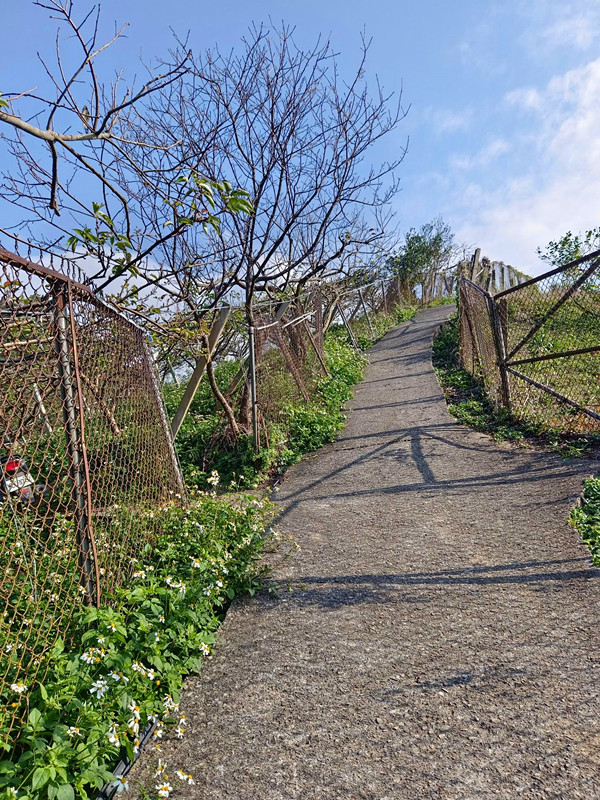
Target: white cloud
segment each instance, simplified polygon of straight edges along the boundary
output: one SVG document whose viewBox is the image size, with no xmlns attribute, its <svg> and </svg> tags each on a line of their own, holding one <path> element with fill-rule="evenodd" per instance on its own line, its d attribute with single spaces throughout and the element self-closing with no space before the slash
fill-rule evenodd
<svg viewBox="0 0 600 800">
<path fill-rule="evenodd" d="M 472 108 L 468 108 L 458 111 L 439 109 L 435 109 L 429 106 L 423 113 L 424 118 L 427 123 L 432 125 L 436 132 L 441 134 L 467 130 L 471 125 L 474 113 Z"/>
<path fill-rule="evenodd" d="M 499 157 L 510 150 L 510 145 L 505 139 L 499 138 L 495 138 L 477 152 L 474 156 L 454 155 L 450 157 L 450 165 L 459 170 L 467 170 L 477 168 L 486 168 Z"/>
<path fill-rule="evenodd" d="M 600 37 L 600 5 L 597 0 L 529 0 L 526 4 L 520 0 L 501 0 L 506 11 L 519 19 L 521 24 L 521 33 L 517 40 L 528 56 L 540 61 L 546 60 L 554 51 L 587 52 Z"/>
<path fill-rule="evenodd" d="M 564 47 L 585 50 L 589 49 L 598 37 L 600 18 L 600 10 L 597 2 L 590 3 L 580 2 L 567 4 L 561 8 L 556 19 L 552 23 L 541 29 L 540 38 L 545 44 L 552 48 L 559 48 Z"/>
<path fill-rule="evenodd" d="M 515 158 L 512 175 L 518 174 L 518 178 L 505 177 L 493 170 L 485 173 L 484 149 L 471 160 L 481 158 L 480 169 L 483 173 L 476 182 L 465 182 L 460 189 L 462 200 L 462 218 L 469 221 L 458 228 L 459 238 L 476 242 L 492 257 L 502 259 L 526 270 L 536 267 L 535 250 L 568 230 L 579 231 L 598 226 L 600 222 L 600 58 L 580 68 L 555 76 L 541 89 L 525 89 L 510 93 L 505 100 L 530 112 L 530 131 L 512 142 Z"/>
<path fill-rule="evenodd" d="M 528 110 L 533 110 L 541 108 L 542 104 L 542 97 L 536 88 L 520 88 L 510 92 L 505 95 L 505 102 L 510 106 L 514 106 L 521 109 Z"/>
</svg>

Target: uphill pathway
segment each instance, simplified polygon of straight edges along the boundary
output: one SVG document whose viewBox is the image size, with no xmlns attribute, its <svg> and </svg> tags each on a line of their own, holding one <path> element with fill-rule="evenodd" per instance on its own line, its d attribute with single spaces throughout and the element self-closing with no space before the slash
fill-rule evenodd
<svg viewBox="0 0 600 800">
<path fill-rule="evenodd" d="M 557 456 L 501 445 L 456 423 L 448 413 L 431 365 L 431 337 L 450 309 L 429 309 L 391 332 L 372 349 L 365 379 L 357 388 L 342 438 L 291 469 L 277 496 L 282 510 L 281 529 L 295 538 L 303 549 L 278 569 L 279 596 L 263 595 L 233 606 L 224 624 L 219 644 L 200 677 L 188 682 L 183 704 L 190 723 L 187 738 L 163 747 L 171 771 L 180 765 L 195 774 L 196 786 L 186 788 L 182 796 L 215 800 L 408 800 L 469 798 L 600 798 L 600 575 L 565 518 L 593 464 L 564 462 Z"/>
</svg>

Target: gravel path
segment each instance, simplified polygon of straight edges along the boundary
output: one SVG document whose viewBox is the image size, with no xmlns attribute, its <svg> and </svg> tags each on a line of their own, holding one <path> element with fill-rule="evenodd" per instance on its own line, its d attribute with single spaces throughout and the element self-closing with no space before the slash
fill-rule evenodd
<svg viewBox="0 0 600 800">
<path fill-rule="evenodd" d="M 277 496 L 282 508 L 281 530 L 294 536 L 303 549 L 278 570 L 280 597 L 265 595 L 237 604 L 228 614 L 217 649 L 200 677 L 189 681 L 184 699 L 190 735 L 163 748 L 171 772 L 180 765 L 195 774 L 196 786 L 186 787 L 183 796 L 224 800 L 344 799 L 405 800 L 472 798 L 600 798 L 600 577 L 565 517 L 594 465 L 500 445 L 459 425 L 449 415 L 430 363 L 430 347 L 435 328 L 449 315 L 448 307 L 432 308 L 389 334 L 372 349 L 366 377 L 355 393 L 346 430 L 340 439 L 290 470 Z"/>
</svg>

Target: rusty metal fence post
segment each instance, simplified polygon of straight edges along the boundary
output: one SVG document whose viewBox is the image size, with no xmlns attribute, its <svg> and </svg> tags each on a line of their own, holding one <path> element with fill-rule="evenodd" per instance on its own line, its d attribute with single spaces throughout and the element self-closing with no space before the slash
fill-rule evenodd
<svg viewBox="0 0 600 800">
<path fill-rule="evenodd" d="M 82 577 L 82 586 L 88 603 L 99 605 L 100 597 L 100 588 L 95 544 L 91 526 L 91 489 L 83 434 L 83 430 L 78 430 L 77 417 L 77 408 L 82 412 L 83 400 L 77 375 L 74 380 L 71 364 L 71 349 L 69 341 L 69 332 L 73 338 L 75 332 L 69 282 L 52 282 L 52 293 L 54 308 L 55 347 L 58 359 L 59 390 L 62 403 L 62 411 L 65 430 L 66 447 L 69 460 L 75 507 L 76 540 L 78 552 L 78 562 Z"/>
<path fill-rule="evenodd" d="M 501 405 L 509 411 L 511 407 L 510 385 L 506 362 L 506 345 L 505 334 L 497 301 L 488 293 L 487 297 L 497 359 L 497 363 L 500 376 L 500 393 Z"/>
</svg>

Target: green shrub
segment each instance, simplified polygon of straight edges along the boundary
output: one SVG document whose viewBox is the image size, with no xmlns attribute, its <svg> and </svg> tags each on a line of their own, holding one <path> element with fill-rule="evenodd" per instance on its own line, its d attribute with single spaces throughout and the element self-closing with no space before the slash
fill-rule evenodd
<svg viewBox="0 0 600 800">
<path fill-rule="evenodd" d="M 579 531 L 583 540 L 590 550 L 593 562 L 596 566 L 600 566 L 600 478 L 591 478 L 585 481 L 583 494 L 579 505 L 572 510 L 570 517 L 571 524 Z"/>
<path fill-rule="evenodd" d="M 152 722 L 157 726 L 153 737 L 157 741 L 168 727 L 183 735 L 186 722 L 178 712 L 179 695 L 184 675 L 200 670 L 203 658 L 210 653 L 217 628 L 231 599 L 239 594 L 255 592 L 261 578 L 257 564 L 263 542 L 263 534 L 273 515 L 268 501 L 243 496 L 233 501 L 212 494 L 196 496 L 185 509 L 171 504 L 138 520 L 143 527 L 154 514 L 159 514 L 158 540 L 133 565 L 134 571 L 129 587 L 119 590 L 113 603 L 99 609 L 83 607 L 74 620 L 81 643 L 75 650 L 59 638 L 48 655 L 43 686 L 17 682 L 6 688 L 2 699 L 10 714 L 21 712 L 26 720 L 21 729 L 8 733 L 8 716 L 2 720 L 2 745 L 13 757 L 0 763 L 0 799 L 67 800 L 93 797 L 112 777 L 112 770 L 121 757 L 133 758 L 139 747 L 140 732 Z"/>
</svg>

